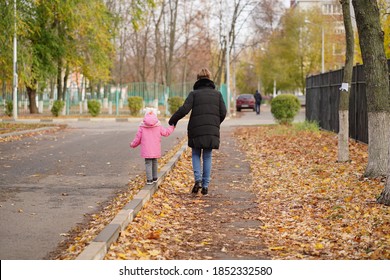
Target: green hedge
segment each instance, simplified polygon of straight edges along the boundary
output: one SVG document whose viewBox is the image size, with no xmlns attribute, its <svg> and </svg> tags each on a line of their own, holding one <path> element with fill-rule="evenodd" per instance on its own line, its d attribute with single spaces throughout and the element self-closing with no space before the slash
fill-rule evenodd
<svg viewBox="0 0 390 280">
<path fill-rule="evenodd" d="M 143 98 L 139 96 L 132 96 L 128 98 L 128 105 L 130 112 L 131 115 L 135 116 L 139 115 L 141 108 L 142 110 L 143 104 Z"/>
<path fill-rule="evenodd" d="M 184 101 L 184 99 L 182 97 L 178 96 L 173 96 L 168 99 L 169 111 L 171 115 L 175 113 L 178 109 L 179 107 L 183 105 Z"/>
<path fill-rule="evenodd" d="M 11 100 L 7 100 L 6 103 L 5 111 L 6 115 L 10 116 L 10 118 L 13 114 L 13 101 Z"/>
<path fill-rule="evenodd" d="M 101 110 L 101 103 L 97 100 L 88 100 L 87 107 L 88 105 L 88 111 L 91 115 L 91 116 L 95 117 L 99 115 Z"/>
<path fill-rule="evenodd" d="M 60 113 L 63 109 L 65 105 L 65 102 L 61 100 L 56 100 L 56 102 L 55 100 L 51 109 L 51 114 L 52 112 L 53 116 L 58 117 Z"/>
<path fill-rule="evenodd" d="M 276 96 L 271 102 L 271 112 L 274 117 L 278 123 L 283 124 L 291 124 L 295 117 L 299 111 L 301 106 L 299 100 L 295 95 L 291 94 L 283 94 Z"/>
</svg>

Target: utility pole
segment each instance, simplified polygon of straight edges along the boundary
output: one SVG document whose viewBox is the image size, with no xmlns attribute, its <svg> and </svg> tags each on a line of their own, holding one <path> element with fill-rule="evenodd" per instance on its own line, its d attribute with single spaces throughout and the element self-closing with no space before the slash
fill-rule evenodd
<svg viewBox="0 0 390 280">
<path fill-rule="evenodd" d="M 225 28 L 226 32 L 226 80 L 227 100 L 227 105 L 226 103 L 227 108 L 228 116 L 231 116 L 230 103 L 231 103 L 230 88 L 230 40 L 229 36 L 230 36 L 229 28 L 230 24 L 226 24 Z M 226 19 L 230 19 L 228 2 L 229 1 L 225 0 L 224 5 L 226 9 Z"/>
<path fill-rule="evenodd" d="M 14 0 L 14 28 L 13 49 L 13 117 L 15 121 L 18 117 L 18 110 L 17 105 L 18 107 L 17 100 L 18 84 L 17 63 L 17 29 L 16 8 L 16 0 Z"/>
<path fill-rule="evenodd" d="M 227 106 L 229 117 L 231 114 L 230 105 L 231 101 L 230 94 L 230 85 L 229 87 L 230 81 L 230 58 L 229 47 L 230 43 L 229 38 L 229 31 L 227 31 L 227 37 L 226 41 L 227 46 L 226 55 L 226 79 L 227 97 Z"/>
</svg>

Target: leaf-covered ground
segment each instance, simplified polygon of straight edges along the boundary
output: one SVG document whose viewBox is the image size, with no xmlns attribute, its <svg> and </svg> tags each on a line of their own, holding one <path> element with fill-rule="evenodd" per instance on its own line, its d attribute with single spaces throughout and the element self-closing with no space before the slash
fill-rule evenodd
<svg viewBox="0 0 390 280">
<path fill-rule="evenodd" d="M 30 130 L 38 128 L 47 127 L 52 125 L 49 124 L 45 124 L 33 123 L 27 124 L 29 123 L 24 123 L 6 122 L 0 122 L 0 134 L 15 132 L 20 131 Z"/>
<path fill-rule="evenodd" d="M 362 177 L 367 161 L 367 145 L 350 142 L 351 163 L 337 163 L 337 136 L 331 133 L 293 132 L 270 127 L 260 127 L 236 130 L 236 136 L 247 153 L 250 162 L 253 179 L 252 189 L 257 195 L 261 218 L 264 223 L 259 237 L 266 243 L 268 255 L 276 259 L 390 259 L 390 208 L 374 203 L 384 186 L 381 179 L 366 179 Z"/>
<path fill-rule="evenodd" d="M 223 135 L 222 148 L 213 154 L 213 167 L 212 182 L 208 196 L 190 194 L 193 183 L 190 149 L 185 153 L 180 161 L 169 175 L 153 198 L 137 216 L 107 254 L 105 259 L 174 259 L 178 260 L 197 259 L 263 259 L 268 257 L 261 254 L 264 248 L 262 242 L 258 237 L 261 224 L 259 212 L 253 193 L 249 191 L 251 180 L 249 173 L 249 165 L 245 160 L 245 155 L 234 150 L 234 140 Z"/>
<path fill-rule="evenodd" d="M 38 131 L 34 132 L 33 130 L 45 127 L 54 127 L 63 128 L 66 126 L 64 125 L 42 124 L 36 123 L 25 123 L 5 122 L 0 122 L 0 136 L 6 134 L 17 132 L 24 132 L 26 133 L 16 135 L 12 135 L 1 137 L 0 138 L 0 143 L 3 142 L 16 141 L 21 139 L 24 137 L 34 135 L 34 134 L 45 133 L 45 131 Z"/>
<path fill-rule="evenodd" d="M 276 126 L 236 128 L 234 132 L 222 131 L 221 148 L 213 153 L 213 164 L 212 179 L 209 196 L 189 194 L 193 183 L 190 150 L 186 151 L 179 162 L 160 186 L 152 200 L 148 202 L 108 251 L 105 259 L 293 259 L 390 259 L 390 208 L 374 203 L 383 188 L 384 182 L 380 179 L 367 179 L 362 177 L 367 160 L 367 145 L 350 142 L 351 163 L 336 163 L 337 135 L 329 133 L 297 131 Z M 105 205 L 100 213 L 93 214 L 88 224 L 73 230 L 54 259 L 74 259 L 144 184 L 144 177 L 139 177 L 132 182 L 128 192 L 122 193 Z M 162 159 L 161 166 L 173 155 L 173 151 Z"/>
<path fill-rule="evenodd" d="M 169 175 L 153 198 L 138 215 L 107 253 L 106 259 L 390 259 L 390 208 L 374 203 L 383 188 L 383 179 L 367 179 L 362 177 L 367 161 L 367 145 L 350 142 L 351 163 L 337 163 L 337 138 L 335 134 L 320 132 L 297 131 L 276 126 L 236 128 L 234 135 L 224 135 L 220 150 L 214 152 L 212 181 L 209 196 L 194 196 L 189 193 L 193 183 L 192 178 L 191 158 L 188 151 Z"/>
</svg>

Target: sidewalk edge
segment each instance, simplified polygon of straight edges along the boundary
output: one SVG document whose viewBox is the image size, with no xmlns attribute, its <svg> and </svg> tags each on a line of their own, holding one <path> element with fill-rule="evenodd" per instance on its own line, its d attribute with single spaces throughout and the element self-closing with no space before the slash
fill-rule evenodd
<svg viewBox="0 0 390 280">
<path fill-rule="evenodd" d="M 185 150 L 187 149 L 187 144 L 185 142 L 179 150 L 161 169 L 158 181 L 152 185 L 145 185 L 133 198 L 114 218 L 99 234 L 91 243 L 87 245 L 75 260 L 103 260 L 110 246 L 119 238 L 121 231 L 125 230 L 130 222 L 134 219 L 145 203 L 152 198 L 153 194 L 158 190 L 158 186 L 162 183 L 167 174 L 176 164 Z"/>
</svg>

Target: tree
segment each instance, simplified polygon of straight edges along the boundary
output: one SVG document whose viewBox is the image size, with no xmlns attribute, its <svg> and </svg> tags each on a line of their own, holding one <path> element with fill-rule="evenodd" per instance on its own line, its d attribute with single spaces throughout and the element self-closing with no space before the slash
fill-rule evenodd
<svg viewBox="0 0 390 280">
<path fill-rule="evenodd" d="M 388 58 L 390 58 L 390 12 L 390 3 L 386 0 L 378 0 L 378 5 L 380 12 L 381 23 L 383 30 L 385 34 L 384 39 L 384 44 L 386 56 Z"/>
<path fill-rule="evenodd" d="M 65 22 L 66 30 L 64 38 L 65 52 L 62 57 L 65 72 L 64 79 L 64 85 L 66 86 L 67 71 L 81 72 L 90 82 L 98 84 L 99 88 L 101 82 L 108 81 L 111 77 L 111 72 L 112 61 L 115 51 L 113 41 L 116 19 L 114 15 L 110 12 L 102 0 L 89 0 L 87 1 L 78 1 L 75 9 L 77 13 L 72 10 L 67 16 L 67 22 Z M 63 93 L 65 92 L 66 88 L 64 88 Z"/>
<path fill-rule="evenodd" d="M 342 7 L 346 41 L 346 57 L 345 64 L 343 72 L 343 84 L 346 84 L 346 89 L 340 89 L 339 118 L 338 148 L 338 162 L 345 162 L 349 160 L 349 112 L 349 92 L 350 86 L 352 79 L 353 63 L 354 49 L 354 36 L 352 24 L 351 20 L 350 1 L 348 0 L 340 0 Z"/>
<path fill-rule="evenodd" d="M 13 63 L 12 62 L 12 47 L 13 29 L 14 25 L 12 24 L 14 19 L 13 14 L 13 5 L 10 5 L 9 1 L 0 1 L 0 30 L 2 30 L 0 33 L 0 71 L 1 91 L 4 99 L 7 89 L 12 87 L 9 81 L 12 80 Z"/>
<path fill-rule="evenodd" d="M 304 10 L 290 9 L 282 16 L 279 28 L 274 30 L 269 38 L 269 42 L 261 52 L 261 79 L 267 93 L 272 91 L 275 80 L 278 89 L 292 92 L 298 89 L 303 93 L 305 92 L 305 80 L 307 75 L 319 71 L 321 63 L 321 32 L 322 28 L 331 29 L 332 23 L 325 22 L 324 17 L 319 9 Z M 325 50 L 330 49 L 331 44 L 330 40 L 325 40 Z"/>
<path fill-rule="evenodd" d="M 255 6 L 254 11 L 251 16 L 252 16 L 255 34 L 255 44 L 259 44 L 262 45 L 266 44 L 273 32 L 277 27 L 281 15 L 285 9 L 281 0 L 264 0 L 260 2 Z"/>
<path fill-rule="evenodd" d="M 254 94 L 256 90 L 257 88 L 258 90 L 258 78 L 256 74 L 256 70 L 253 65 L 248 63 L 242 62 L 240 62 L 236 76 L 238 92 L 242 94 L 245 93 L 250 93 Z"/>
<path fill-rule="evenodd" d="M 379 11 L 377 1 L 365 0 L 352 0 L 355 13 L 357 26 L 359 35 L 360 48 L 361 48 L 365 74 L 368 120 L 368 135 L 369 139 L 368 150 L 368 163 L 365 172 L 365 177 L 371 177 L 386 176 L 388 170 L 390 135 L 390 101 L 388 70 L 387 62 L 384 50 L 384 34 L 381 29 Z"/>
<path fill-rule="evenodd" d="M 109 78 L 109 67 L 113 50 L 110 42 L 112 34 L 112 19 L 111 14 L 107 12 L 104 2 L 100 0 L 89 0 L 83 1 L 79 0 L 69 1 L 49 0 L 45 1 L 17 1 L 18 66 L 18 74 L 20 87 L 26 87 L 30 108 L 30 113 L 38 113 L 36 98 L 50 83 L 50 88 L 54 88 L 54 80 L 56 76 L 58 98 L 63 100 L 68 77 L 72 72 L 82 73 L 90 79 L 102 80 Z M 8 17 L 12 1 L 8 1 L 4 10 L 2 1 L 0 7 L 5 16 L 0 19 L 0 29 L 7 31 L 0 35 L 0 42 L 10 41 L 13 34 L 13 26 Z M 0 67 L 5 73 L 0 72 L 2 80 L 10 80 L 12 71 L 9 67 L 2 67 L 4 62 L 12 57 L 11 44 L 5 43 L 9 47 L 0 46 Z"/>
<path fill-rule="evenodd" d="M 263 67 L 263 57 L 264 51 L 267 47 L 271 37 L 277 29 L 278 27 L 281 16 L 286 10 L 282 1 L 278 0 L 265 0 L 259 2 L 255 7 L 251 15 L 252 21 L 252 25 L 254 29 L 254 34 L 252 40 L 252 45 L 254 48 L 253 59 L 251 60 L 255 62 L 256 79 L 257 87 L 261 87 L 263 92 L 268 92 L 272 91 L 273 83 L 273 79 L 267 79 L 263 78 L 268 74 L 268 69 Z"/>
<path fill-rule="evenodd" d="M 225 68 L 226 59 L 226 55 L 231 55 L 232 51 L 237 39 L 237 35 L 240 33 L 241 29 L 248 18 L 248 17 L 243 18 L 245 14 L 244 12 L 248 10 L 253 10 L 253 2 L 249 0 L 244 0 L 224 1 L 220 0 L 219 6 L 220 8 L 218 18 L 219 16 L 219 29 L 218 33 L 220 37 L 219 38 L 219 50 L 217 59 L 216 64 L 216 68 L 214 81 L 219 84 L 224 80 L 223 75 L 224 70 L 231 66 L 228 64 Z M 233 2 L 232 6 L 230 7 L 231 2 Z M 231 7 L 232 8 L 232 13 L 230 11 Z"/>
<path fill-rule="evenodd" d="M 46 82 L 50 76 L 54 75 L 56 70 L 55 65 L 55 60 L 56 54 L 62 47 L 57 39 L 58 38 L 52 28 L 49 28 L 48 20 L 50 17 L 50 11 L 46 5 L 42 2 L 28 4 L 21 0 L 18 7 L 20 18 L 19 24 L 25 28 L 19 37 L 19 65 L 25 66 L 20 70 L 19 77 L 26 88 L 29 101 L 29 109 L 31 114 L 38 113 L 38 108 L 36 102 L 37 92 L 39 84 L 44 87 Z"/>
</svg>

